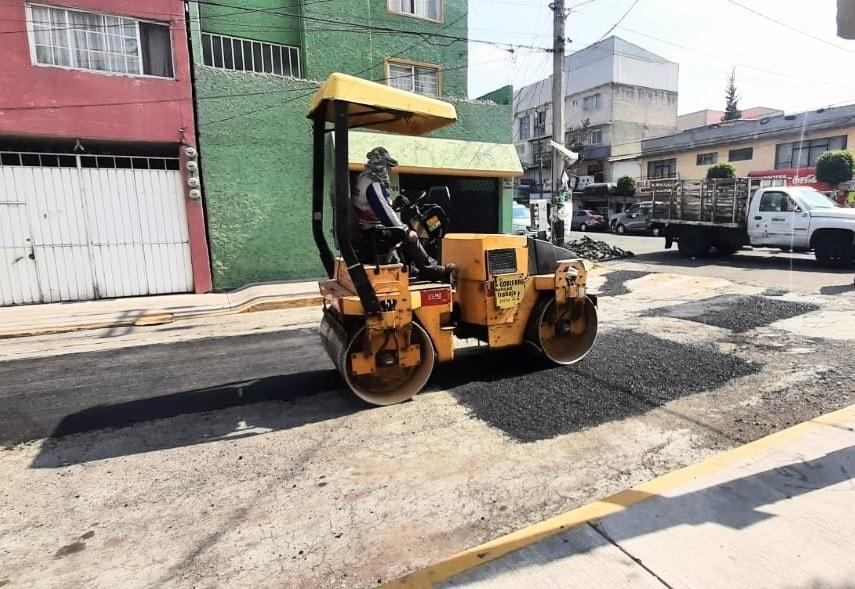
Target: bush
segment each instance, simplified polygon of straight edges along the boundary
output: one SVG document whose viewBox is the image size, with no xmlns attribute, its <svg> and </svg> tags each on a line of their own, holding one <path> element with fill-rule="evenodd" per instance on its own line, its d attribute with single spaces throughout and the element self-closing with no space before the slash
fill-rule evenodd
<svg viewBox="0 0 855 589">
<path fill-rule="evenodd" d="M 816 176 L 818 181 L 827 183 L 834 187 L 843 182 L 852 180 L 855 169 L 855 159 L 850 151 L 842 150 L 834 150 L 823 153 L 818 159 L 816 166 Z"/>
<path fill-rule="evenodd" d="M 706 177 L 708 179 L 735 178 L 736 174 L 735 167 L 730 162 L 724 162 L 712 166 L 708 169 Z"/>
<path fill-rule="evenodd" d="M 635 179 L 629 176 L 623 176 L 618 179 L 616 186 L 616 194 L 620 196 L 626 196 L 630 197 L 635 195 L 636 189 L 636 183 Z"/>
</svg>

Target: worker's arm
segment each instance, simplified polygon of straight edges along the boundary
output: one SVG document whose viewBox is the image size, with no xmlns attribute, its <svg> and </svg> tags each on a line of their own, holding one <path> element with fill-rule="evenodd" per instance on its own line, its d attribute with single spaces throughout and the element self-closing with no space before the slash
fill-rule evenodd
<svg viewBox="0 0 855 589">
<path fill-rule="evenodd" d="M 390 227 L 396 227 L 408 231 L 409 229 L 401 220 L 383 193 L 382 185 L 378 182 L 374 182 L 368 186 L 366 192 L 367 200 L 374 214 L 383 226 Z"/>
</svg>

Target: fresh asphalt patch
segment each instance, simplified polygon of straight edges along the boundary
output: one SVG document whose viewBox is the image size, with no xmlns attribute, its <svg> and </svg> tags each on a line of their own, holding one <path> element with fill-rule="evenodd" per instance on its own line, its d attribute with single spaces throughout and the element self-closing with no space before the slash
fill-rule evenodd
<svg viewBox="0 0 855 589">
<path fill-rule="evenodd" d="M 815 304 L 794 302 L 768 298 L 761 296 L 737 295 L 721 295 L 715 297 L 652 310 L 646 313 L 647 316 L 662 316 L 688 320 L 730 330 L 736 333 L 743 333 L 759 327 L 765 327 L 775 322 L 818 310 L 819 306 Z"/>
<path fill-rule="evenodd" d="M 598 296 L 618 296 L 626 294 L 630 292 L 626 285 L 627 282 L 633 280 L 649 275 L 651 272 L 628 270 L 617 270 L 607 273 L 605 282 L 597 291 Z"/>
<path fill-rule="evenodd" d="M 711 346 L 686 345 L 627 330 L 613 330 L 601 334 L 588 356 L 575 366 L 526 370 L 520 358 L 515 369 L 510 355 L 505 363 L 492 360 L 493 372 L 484 371 L 484 359 L 476 358 L 456 362 L 457 379 L 473 381 L 451 388 L 456 398 L 469 409 L 472 415 L 521 442 L 532 442 L 582 430 L 603 423 L 641 414 L 680 397 L 718 388 L 733 379 L 756 373 L 762 366 L 720 352 Z M 485 374 L 490 374 L 491 378 L 483 380 Z M 507 367 L 496 371 L 497 366 Z"/>
</svg>

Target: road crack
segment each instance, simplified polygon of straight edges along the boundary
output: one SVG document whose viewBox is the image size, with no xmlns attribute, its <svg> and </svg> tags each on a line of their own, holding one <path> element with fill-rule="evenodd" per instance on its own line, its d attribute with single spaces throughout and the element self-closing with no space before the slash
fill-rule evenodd
<svg viewBox="0 0 855 589">
<path fill-rule="evenodd" d="M 641 559 L 633 555 L 624 548 L 607 533 L 599 524 L 592 522 L 588 522 L 588 526 L 607 541 L 619 550 L 644 570 L 664 586 L 669 589 L 673 589 L 673 587 L 657 574 L 653 570 L 643 563 Z"/>
</svg>

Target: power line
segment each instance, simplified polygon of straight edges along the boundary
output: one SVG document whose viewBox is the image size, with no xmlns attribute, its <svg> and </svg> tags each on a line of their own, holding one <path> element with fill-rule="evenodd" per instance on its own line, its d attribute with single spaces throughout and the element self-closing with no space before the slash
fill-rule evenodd
<svg viewBox="0 0 855 589">
<path fill-rule="evenodd" d="M 212 121 L 206 124 L 222 122 L 236 118 L 236 116 L 247 116 L 264 110 L 268 110 L 279 105 L 273 105 L 267 107 L 218 120 Z M 392 57 L 398 57 L 414 48 L 425 41 L 422 39 L 391 56 Z M 456 24 L 468 16 L 468 5 L 467 10 L 459 17 L 443 26 L 442 29 L 446 29 Z M 352 75 L 361 75 L 384 63 L 386 58 L 361 70 Z M 299 96 L 285 102 L 286 103 L 308 97 L 314 93 L 314 89 L 312 92 Z M 391 79 L 386 75 L 384 81 Z M 469 67 L 468 62 L 464 67 Z M 204 131 L 200 129 L 200 135 Z M 400 76 L 403 77 L 413 77 L 411 76 Z"/>
<path fill-rule="evenodd" d="M 634 0 L 632 3 L 620 17 L 600 38 L 598 42 L 603 40 L 623 22 L 623 21 L 637 4 L 638 4 L 639 0 Z"/>
<path fill-rule="evenodd" d="M 828 124 L 828 121 L 819 121 L 812 123 L 805 122 L 797 128 L 779 129 L 773 129 L 749 133 L 739 137 L 721 138 L 715 138 L 673 150 L 664 150 L 653 152 L 649 151 L 642 151 L 619 154 L 618 157 L 633 156 L 662 155 L 687 151 L 693 151 L 697 149 L 736 142 L 746 143 L 754 141 L 759 137 L 777 134 L 786 135 L 791 132 L 795 133 L 799 130 L 813 129 Z M 612 148 L 626 145 L 639 144 L 651 140 L 670 136 L 666 135 L 658 137 L 652 137 L 630 141 L 608 144 Z M 834 107 L 830 105 L 825 105 L 812 109 L 808 109 L 798 114 L 808 117 L 816 110 Z M 682 133 L 692 132 L 689 130 Z M 851 118 L 855 119 L 855 114 Z"/>
<path fill-rule="evenodd" d="M 293 97 L 275 104 L 263 106 L 263 107 L 249 111 L 235 114 L 221 119 L 217 119 L 210 121 L 201 121 L 202 127 L 200 130 L 200 134 L 204 133 L 204 127 L 210 125 L 224 122 L 238 118 L 243 116 L 247 116 L 275 108 L 313 95 L 317 89 L 317 85 L 311 92 Z M 377 82 L 386 81 L 396 79 L 411 78 L 414 76 L 408 75 L 390 77 L 386 76 L 382 78 L 371 80 Z M 462 65 L 438 69 L 442 72 L 451 71 L 467 68 L 473 64 L 462 64 Z M 499 60 L 488 60 L 481 63 L 488 63 L 497 61 Z M 367 69 L 360 72 L 358 73 L 364 73 Z"/>
<path fill-rule="evenodd" d="M 444 33 L 428 33 L 421 31 L 394 28 L 357 22 L 332 20 L 318 17 L 271 10 L 265 10 L 271 14 L 293 18 L 305 21 L 319 22 L 327 24 L 352 26 L 360 30 L 376 32 L 384 32 L 397 35 L 413 35 L 422 37 L 426 36 L 464 42 L 479 43 L 499 47 L 508 47 L 524 49 L 528 49 L 551 52 L 551 48 L 540 47 L 514 43 L 509 43 L 470 38 L 466 36 L 452 35 Z M 216 2 L 212 0 L 195 0 L 200 4 L 233 8 L 238 8 L 237 6 Z"/>
<path fill-rule="evenodd" d="M 738 2 L 735 0 L 729 0 L 730 3 L 762 18 L 797 33 L 832 47 L 851 53 L 855 53 L 855 51 L 831 42 L 826 39 L 819 37 L 769 16 Z"/>
<path fill-rule="evenodd" d="M 154 104 L 176 102 L 190 102 L 191 98 L 186 97 L 145 100 L 121 101 L 94 103 L 80 103 L 49 105 L 27 106 L 12 106 L 6 107 L 0 106 L 0 112 L 17 111 L 57 110 L 71 108 L 85 108 L 119 106 Z M 278 89 L 274 91 L 264 91 L 204 96 L 197 96 L 195 100 L 213 100 L 274 94 L 285 94 L 310 88 L 317 89 L 317 84 L 309 82 L 304 86 L 298 88 L 284 89 Z"/>
<path fill-rule="evenodd" d="M 728 61 L 733 64 L 753 70 L 771 74 L 777 77 L 789 79 L 795 79 L 809 82 L 846 88 L 851 88 L 851 86 L 823 80 L 816 80 L 793 75 L 790 73 L 766 69 L 747 63 L 729 59 L 729 58 L 705 52 L 634 29 L 628 27 L 623 24 L 618 27 L 625 31 L 672 46 L 709 58 L 719 61 Z M 604 19 L 578 10 L 577 13 L 593 19 L 603 21 Z M 717 70 L 730 74 L 729 70 Z M 681 63 L 679 67 L 690 67 Z"/>
<path fill-rule="evenodd" d="M 517 49 L 526 49 L 551 52 L 551 48 L 515 43 L 474 39 L 467 36 L 453 35 L 445 33 L 419 31 L 401 28 L 395 28 L 356 22 L 335 20 L 312 16 L 291 13 L 280 9 L 253 7 L 246 10 L 252 12 L 261 12 L 294 19 L 300 21 L 322 23 L 328 25 L 338 25 L 351 28 L 343 28 L 329 29 L 322 27 L 310 30 L 310 32 L 367 33 L 416 36 L 424 39 L 439 38 L 456 42 L 467 42 L 483 44 L 492 46 L 510 51 Z M 41 31 L 86 30 L 90 28 L 122 27 L 121 23 L 111 25 L 99 25 L 82 27 L 76 26 L 57 27 L 40 29 Z M 197 4 L 237 9 L 242 8 L 231 4 L 225 4 L 209 0 L 196 0 Z M 12 31 L 0 31 L 0 35 L 7 34 L 20 34 L 29 32 L 25 29 Z M 264 29 L 265 33 L 284 29 L 272 26 Z M 288 29 L 293 32 L 299 29 Z M 317 0 L 311 4 L 321 2 Z"/>
</svg>

